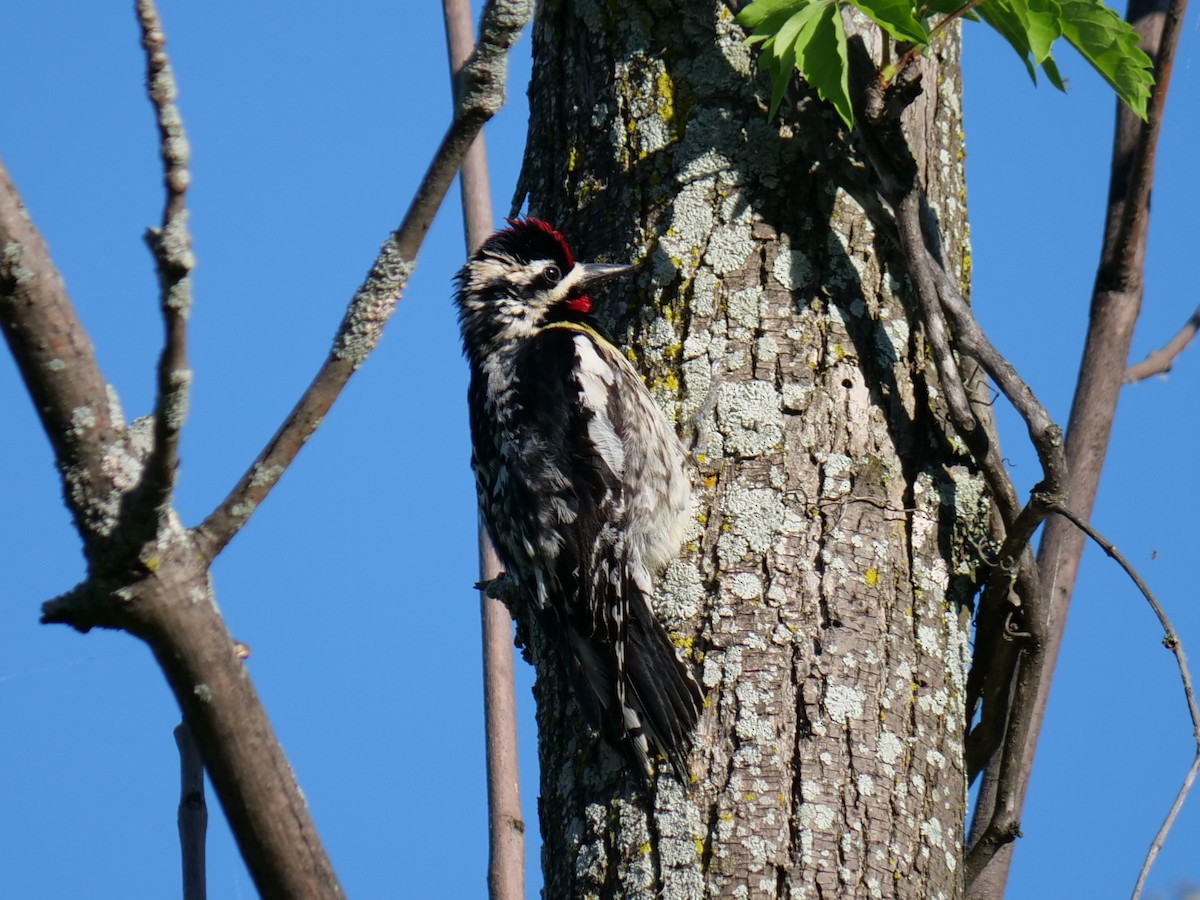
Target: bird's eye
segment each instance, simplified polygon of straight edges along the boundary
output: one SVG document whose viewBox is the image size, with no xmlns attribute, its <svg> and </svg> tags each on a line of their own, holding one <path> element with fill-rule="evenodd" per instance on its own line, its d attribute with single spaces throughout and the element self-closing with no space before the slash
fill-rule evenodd
<svg viewBox="0 0 1200 900">
<path fill-rule="evenodd" d="M 549 284 L 556 284 L 562 280 L 562 272 L 558 266 L 551 264 L 546 267 L 543 271 L 543 277 Z"/>
</svg>

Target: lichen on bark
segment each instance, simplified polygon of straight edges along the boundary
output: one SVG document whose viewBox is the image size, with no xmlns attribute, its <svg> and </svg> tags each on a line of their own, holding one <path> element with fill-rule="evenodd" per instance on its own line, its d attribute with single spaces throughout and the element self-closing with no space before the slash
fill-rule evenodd
<svg viewBox="0 0 1200 900">
<path fill-rule="evenodd" d="M 943 419 L 935 371 L 907 291 L 904 266 L 837 180 L 847 148 L 836 113 L 802 92 L 776 123 L 765 115 L 765 84 L 724 2 L 543 2 L 535 25 L 530 137 L 522 181 L 532 213 L 557 223 L 583 258 L 631 258 L 641 265 L 633 283 L 611 288 L 602 299 L 604 317 L 661 404 L 675 418 L 692 458 L 697 506 L 685 553 L 660 581 L 657 611 L 695 663 L 708 693 L 687 793 L 665 774 L 648 800 L 621 773 L 621 760 L 585 728 L 554 661 L 531 647 L 538 670 L 543 854 L 547 897 L 954 897 L 960 894 L 964 810 L 963 699 L 974 554 L 988 512 L 977 474 Z M 925 92 L 909 113 L 914 150 L 956 268 L 967 249 L 956 32 L 925 63 Z"/>
</svg>

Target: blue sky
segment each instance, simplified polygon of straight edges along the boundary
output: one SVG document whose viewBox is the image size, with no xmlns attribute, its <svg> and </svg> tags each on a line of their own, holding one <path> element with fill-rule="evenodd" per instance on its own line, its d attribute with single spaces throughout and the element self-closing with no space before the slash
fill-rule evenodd
<svg viewBox="0 0 1200 900">
<path fill-rule="evenodd" d="M 456 194 L 436 222 L 409 290 L 383 340 L 280 486 L 214 567 L 218 600 L 236 637 L 253 648 L 249 666 L 350 897 L 480 897 L 485 892 L 486 836 L 473 496 L 464 401 L 466 375 L 448 295 L 464 250 Z M 191 336 L 194 389 L 177 505 L 189 525 L 211 510 L 254 457 L 322 361 L 344 308 L 386 234 L 396 225 L 449 117 L 440 4 L 168 3 L 163 10 L 193 151 L 191 211 L 199 264 Z M 39 603 L 78 582 L 84 570 L 45 438 L 6 353 L 0 353 L 0 494 L 6 503 L 0 529 L 0 880 L 6 897 L 171 897 L 177 892 L 175 705 L 146 648 L 128 636 L 38 625 Z M 132 5 L 46 1 L 0 8 L 5 43 L 0 147 L 131 418 L 149 411 L 160 334 L 154 274 L 140 234 L 160 217 L 159 165 Z M 1066 49 L 1059 54 L 1071 94 L 1031 86 L 1015 56 L 978 26 L 968 26 L 965 100 L 976 305 L 982 320 L 1060 421 L 1066 416 L 1085 325 L 1105 200 L 1113 100 L 1098 78 Z M 1009 896 L 1124 897 L 1193 753 L 1182 692 L 1153 617 L 1114 566 L 1090 549 L 1080 579 Z M 1195 659 L 1200 659 L 1200 609 L 1195 600 L 1197 398 L 1200 394 L 1200 348 L 1192 349 L 1169 377 L 1126 388 L 1095 518 L 1158 591 Z M 1195 16 L 1186 24 L 1159 160 L 1146 309 L 1135 343 L 1135 358 L 1168 339 L 1195 306 L 1195 155 L 1200 87 Z M 507 211 L 524 137 L 528 42 L 514 56 L 510 105 L 487 129 L 497 209 Z M 1200 801 L 1186 807 L 1150 882 L 1153 895 L 1199 875 Z M 214 899 L 256 895 L 212 797 L 208 878 Z M 536 757 L 529 668 L 518 662 L 526 816 L 536 824 Z M 1038 479 L 1018 421 L 1004 413 L 1005 450 L 1023 490 Z M 530 890 L 539 885 L 537 840 L 530 840 Z"/>
</svg>

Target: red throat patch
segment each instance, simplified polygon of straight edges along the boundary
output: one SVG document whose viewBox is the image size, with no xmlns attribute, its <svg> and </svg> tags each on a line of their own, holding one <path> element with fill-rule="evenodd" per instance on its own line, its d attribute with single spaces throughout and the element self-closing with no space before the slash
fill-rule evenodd
<svg viewBox="0 0 1200 900">
<path fill-rule="evenodd" d="M 592 301 L 589 295 L 581 295 L 570 300 L 565 304 L 567 308 L 573 312 L 581 314 L 590 314 L 592 310 Z"/>
</svg>

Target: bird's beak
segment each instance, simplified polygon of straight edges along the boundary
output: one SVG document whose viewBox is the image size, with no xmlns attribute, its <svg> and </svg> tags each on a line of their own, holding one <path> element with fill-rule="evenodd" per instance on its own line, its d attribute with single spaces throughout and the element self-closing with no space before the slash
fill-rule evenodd
<svg viewBox="0 0 1200 900">
<path fill-rule="evenodd" d="M 581 263 L 577 266 L 581 271 L 581 276 L 576 284 L 576 288 L 591 288 L 634 271 L 634 265 L 620 265 L 593 263 Z"/>
</svg>

